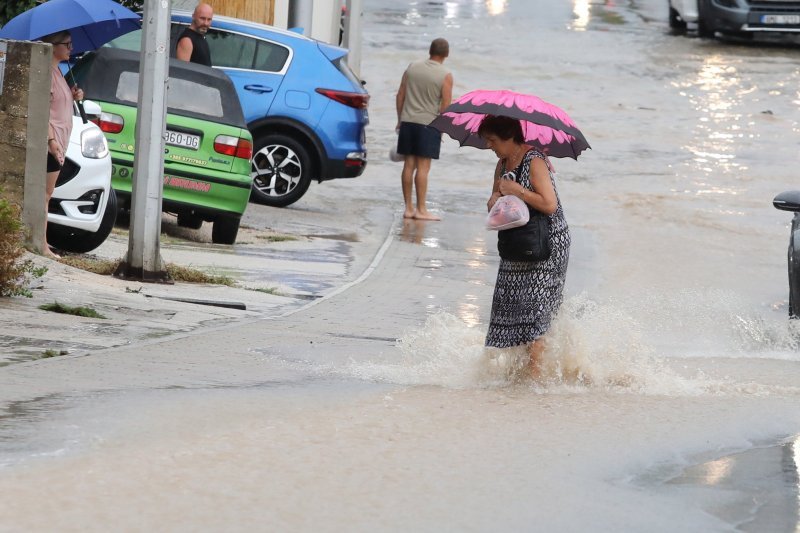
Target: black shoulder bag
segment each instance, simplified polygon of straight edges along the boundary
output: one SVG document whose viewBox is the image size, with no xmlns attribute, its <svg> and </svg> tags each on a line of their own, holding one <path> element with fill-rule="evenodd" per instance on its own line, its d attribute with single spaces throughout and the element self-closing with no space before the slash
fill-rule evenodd
<svg viewBox="0 0 800 533">
<path fill-rule="evenodd" d="M 550 257 L 551 252 L 549 236 L 550 230 L 550 217 L 534 209 L 529 206 L 530 219 L 527 225 L 498 231 L 498 251 L 501 258 L 506 260 L 534 262 L 543 261 Z"/>
<path fill-rule="evenodd" d="M 526 225 L 498 231 L 498 251 L 501 258 L 505 260 L 515 261 L 534 262 L 544 261 L 550 257 L 551 252 L 549 235 L 550 231 L 550 217 L 529 206 L 530 220 Z"/>
</svg>

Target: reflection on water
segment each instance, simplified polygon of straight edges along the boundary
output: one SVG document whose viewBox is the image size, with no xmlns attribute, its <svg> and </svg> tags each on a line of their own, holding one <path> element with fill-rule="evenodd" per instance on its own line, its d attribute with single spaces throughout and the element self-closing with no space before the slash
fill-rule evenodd
<svg viewBox="0 0 800 533">
<path fill-rule="evenodd" d="M 748 170 L 736 161 L 736 150 L 739 142 L 746 136 L 752 136 L 752 133 L 747 133 L 748 125 L 743 123 L 743 98 L 758 88 L 754 86 L 744 86 L 740 75 L 731 58 L 720 54 L 712 54 L 704 59 L 694 79 L 688 81 L 683 85 L 687 88 L 694 87 L 698 90 L 692 92 L 691 103 L 700 118 L 694 126 L 697 133 L 693 143 L 686 147 L 694 156 L 693 160 L 695 169 L 699 175 L 718 177 L 720 173 L 728 174 Z M 695 183 L 698 193 L 707 189 L 705 179 L 698 177 L 699 181 Z M 735 194 L 735 192 L 718 188 L 716 192 Z"/>
<path fill-rule="evenodd" d="M 587 0 L 575 0 L 573 11 L 575 16 L 575 20 L 573 24 L 573 28 L 579 31 L 583 31 L 587 28 L 590 18 L 590 2 Z"/>
<path fill-rule="evenodd" d="M 700 496 L 700 500 L 709 511 L 730 523 L 740 524 L 737 530 L 746 531 L 800 531 L 800 436 L 782 445 L 751 449 L 686 468 L 681 475 L 670 480 L 667 486 L 679 486 L 702 487 L 712 491 Z M 736 504 L 720 505 L 717 491 L 724 491 L 727 499 L 737 493 Z"/>
<path fill-rule="evenodd" d="M 440 242 L 437 237 L 425 237 L 426 224 L 430 223 L 427 221 L 414 219 L 404 218 L 399 233 L 400 240 L 433 248 L 440 248 Z"/>
<path fill-rule="evenodd" d="M 487 13 L 492 16 L 500 15 L 506 10 L 507 4 L 506 0 L 486 0 L 486 5 Z"/>
</svg>

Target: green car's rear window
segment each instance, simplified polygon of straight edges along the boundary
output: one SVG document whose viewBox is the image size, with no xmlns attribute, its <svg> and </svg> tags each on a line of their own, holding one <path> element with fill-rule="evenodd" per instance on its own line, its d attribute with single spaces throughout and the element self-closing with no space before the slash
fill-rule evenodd
<svg viewBox="0 0 800 533">
<path fill-rule="evenodd" d="M 223 110 L 221 92 L 216 88 L 180 78 L 170 78 L 168 82 L 167 99 L 167 106 L 172 110 L 203 114 L 207 116 L 219 118 L 223 117 Z M 139 72 L 122 72 L 119 77 L 116 92 L 116 98 L 121 101 L 136 104 L 138 100 Z"/>
</svg>

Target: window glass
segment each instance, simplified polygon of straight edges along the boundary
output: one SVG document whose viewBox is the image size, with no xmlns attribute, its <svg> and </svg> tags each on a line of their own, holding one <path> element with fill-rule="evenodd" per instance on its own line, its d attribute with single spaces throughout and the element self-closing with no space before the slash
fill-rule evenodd
<svg viewBox="0 0 800 533">
<path fill-rule="evenodd" d="M 289 55 L 289 51 L 285 47 L 263 41 L 259 41 L 256 53 L 255 61 L 253 66 L 254 70 L 258 70 L 272 72 L 277 72 L 281 71 Z"/>
<path fill-rule="evenodd" d="M 167 95 L 167 105 L 171 110 L 184 111 L 214 117 L 223 117 L 222 95 L 217 88 L 178 78 L 170 78 L 168 82 Z M 137 104 L 138 97 L 139 73 L 126 71 L 120 75 L 115 97 L 121 101 Z"/>
<path fill-rule="evenodd" d="M 256 40 L 251 38 L 231 33 L 209 30 L 206 37 L 209 45 L 213 66 L 248 69 L 251 69 L 253 64 L 256 46 Z"/>
</svg>

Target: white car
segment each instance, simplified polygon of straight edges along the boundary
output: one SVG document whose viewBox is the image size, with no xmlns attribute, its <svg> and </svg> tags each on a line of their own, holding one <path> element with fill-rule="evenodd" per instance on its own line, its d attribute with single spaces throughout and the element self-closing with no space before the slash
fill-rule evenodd
<svg viewBox="0 0 800 533">
<path fill-rule="evenodd" d="M 89 252 L 102 244 L 110 233 L 116 220 L 117 208 L 116 195 L 111 186 L 112 164 L 107 142 L 103 133 L 97 125 L 90 121 L 84 123 L 76 106 L 73 118 L 73 127 L 66 154 L 66 160 L 48 207 L 47 239 L 49 244 L 59 250 L 78 253 Z M 100 106 L 94 102 L 84 101 L 84 109 L 88 117 L 100 116 Z"/>
</svg>

